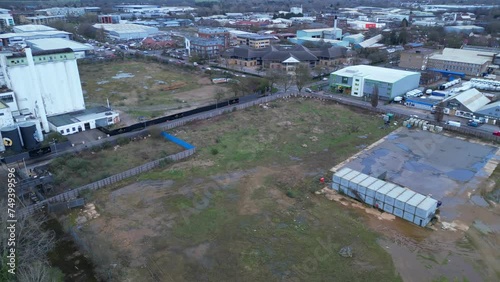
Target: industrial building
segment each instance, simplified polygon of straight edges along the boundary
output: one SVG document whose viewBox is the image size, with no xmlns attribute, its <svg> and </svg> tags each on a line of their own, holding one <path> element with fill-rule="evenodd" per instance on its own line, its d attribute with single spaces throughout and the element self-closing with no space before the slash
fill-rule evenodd
<svg viewBox="0 0 500 282">
<path fill-rule="evenodd" d="M 449 109 L 449 114 L 466 118 L 472 118 L 475 114 L 477 112 L 484 108 L 491 101 L 484 94 L 477 90 L 473 88 L 462 92 L 444 99 L 442 101 L 445 107 Z"/>
<path fill-rule="evenodd" d="M 413 49 L 409 49 L 401 52 L 400 57 L 399 67 L 404 68 L 418 70 L 424 70 L 427 68 L 427 64 L 429 57 L 433 54 L 439 52 L 435 49 L 421 48 L 415 48 Z"/>
<path fill-rule="evenodd" d="M 496 101 L 496 102 L 491 103 L 484 106 L 475 111 L 475 115 L 478 117 L 481 117 L 492 120 L 495 125 L 500 119 L 500 101 Z"/>
<path fill-rule="evenodd" d="M 488 71 L 489 66 L 490 66 L 498 53 L 492 52 L 459 49 L 449 48 L 444 48 L 441 53 L 437 53 L 429 56 L 428 61 L 427 68 L 432 69 L 456 72 L 460 72 L 472 76 L 480 76 Z"/>
<path fill-rule="evenodd" d="M 410 189 L 402 187 L 393 183 L 387 182 L 361 172 L 347 168 L 343 168 L 335 172 L 332 180 L 331 189 L 355 199 L 368 205 L 379 209 L 422 227 L 427 226 L 435 215 L 438 207 L 438 201 L 429 196 L 425 196 Z"/>
<path fill-rule="evenodd" d="M 24 25 L 20 26 L 14 26 L 14 33 L 8 33 L 0 34 L 0 45 L 5 47 L 10 46 L 17 44 L 24 45 L 27 40 L 31 40 L 49 38 L 54 38 L 71 39 L 71 33 L 54 29 L 43 25 Z"/>
<path fill-rule="evenodd" d="M 14 20 L 11 14 L 10 15 L 10 10 L 0 8 L 0 30 L 4 30 L 8 27 L 16 25 L 15 24 Z"/>
<path fill-rule="evenodd" d="M 295 38 L 290 38 L 289 41 L 296 44 L 303 44 L 307 42 L 314 43 L 312 44 L 317 44 L 321 42 L 329 43 L 335 46 L 342 46 L 346 47 L 349 46 L 349 41 L 342 41 L 342 30 L 335 26 L 332 28 L 325 28 L 313 29 L 297 30 Z"/>
<path fill-rule="evenodd" d="M 154 34 L 158 33 L 158 28 L 154 27 L 147 26 L 135 24 L 94 24 L 93 27 L 97 29 L 103 29 L 107 36 L 112 39 L 121 40 L 142 39 Z"/>
<path fill-rule="evenodd" d="M 72 50 L 76 58 L 79 59 L 85 58 L 87 54 L 93 53 L 94 49 L 92 45 L 84 44 L 74 41 L 66 39 L 58 38 L 47 38 L 43 39 L 26 40 L 26 44 L 34 50 L 32 51 L 48 51 L 69 48 Z"/>
<path fill-rule="evenodd" d="M 4 54 L 0 57 L 0 99 L 2 115 L 0 119 L 2 125 L 7 126 L 0 128 L 3 139 L 7 138 L 11 141 L 4 142 L 8 148 L 17 151 L 22 148 L 29 149 L 35 144 L 43 139 L 43 133 L 47 133 L 52 129 L 57 129 L 60 133 L 65 135 L 94 128 L 98 126 L 111 125 L 118 121 L 118 114 L 107 108 L 99 108 L 86 110 L 81 85 L 76 59 L 74 52 L 70 48 L 32 53 L 31 48 L 24 48 L 24 53 Z M 66 123 L 51 124 L 49 118 L 65 114 L 74 117 L 80 117 L 79 119 L 71 118 L 65 120 Z M 27 134 L 31 132 L 31 139 L 27 140 L 23 133 Z M 5 110 L 11 113 L 6 115 Z M 59 130 L 63 126 L 63 131 Z"/>
<path fill-rule="evenodd" d="M 484 32 L 484 28 L 479 26 L 471 25 L 461 25 L 459 26 L 445 26 L 444 28 L 445 32 L 452 33 L 460 33 L 469 35 L 471 33 L 480 33 Z"/>
<path fill-rule="evenodd" d="M 98 23 L 107 24 L 116 24 L 120 23 L 121 19 L 121 16 L 119 15 L 98 15 Z"/>
<path fill-rule="evenodd" d="M 379 99 L 390 100 L 397 96 L 401 96 L 408 91 L 418 88 L 421 73 L 364 65 L 356 65 L 347 67 L 330 74 L 330 86 L 335 89 L 343 93 L 358 97 L 371 96 L 375 85 L 378 85 Z"/>
</svg>

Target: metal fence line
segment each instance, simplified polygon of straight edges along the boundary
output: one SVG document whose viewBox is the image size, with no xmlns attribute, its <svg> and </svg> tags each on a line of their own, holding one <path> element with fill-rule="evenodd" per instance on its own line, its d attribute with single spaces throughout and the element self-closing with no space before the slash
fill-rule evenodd
<svg viewBox="0 0 500 282">
<path fill-rule="evenodd" d="M 177 161 L 189 157 L 195 153 L 196 148 L 192 148 L 145 164 L 97 181 L 71 190 L 47 199 L 22 209 L 18 212 L 22 213 L 31 214 L 40 209 L 48 203 L 53 203 L 75 199 L 82 192 L 88 190 L 96 190 L 113 184 L 122 180 L 152 169 L 158 166 L 163 161 Z M 239 104 L 235 104 L 222 108 L 181 118 L 172 122 L 168 122 L 164 125 L 160 124 L 164 131 L 187 124 L 187 123 L 199 120 L 203 120 L 218 116 L 238 110 L 270 102 L 278 99 L 287 98 L 296 98 L 296 97 L 335 101 L 337 103 L 358 108 L 362 108 L 372 112 L 381 113 L 387 112 L 379 108 L 375 108 L 370 105 L 359 105 L 346 100 L 339 100 L 329 96 L 311 93 L 295 93 L 291 94 L 283 93 L 262 97 L 258 99 Z M 446 130 L 453 131 L 486 139 L 496 141 L 500 141 L 500 137 L 466 128 L 451 126 L 430 121 L 430 124 L 442 126 Z M 409 118 L 411 115 L 395 114 L 399 118 Z"/>
</svg>

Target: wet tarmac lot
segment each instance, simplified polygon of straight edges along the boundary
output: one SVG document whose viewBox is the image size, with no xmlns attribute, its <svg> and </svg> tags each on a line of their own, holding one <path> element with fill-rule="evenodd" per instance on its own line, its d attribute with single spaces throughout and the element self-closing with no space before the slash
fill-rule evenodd
<svg viewBox="0 0 500 282">
<path fill-rule="evenodd" d="M 457 215 L 456 206 L 463 204 L 468 201 L 469 195 L 492 173 L 485 170 L 485 165 L 496 156 L 498 148 L 494 146 L 482 144 L 454 137 L 418 130 L 413 130 L 405 128 L 387 136 L 384 141 L 360 154 L 344 166 L 377 177 L 386 172 L 386 180 L 411 189 L 425 195 L 430 195 L 434 198 L 443 202 L 441 209 L 441 215 L 444 220 L 454 220 Z"/>
</svg>

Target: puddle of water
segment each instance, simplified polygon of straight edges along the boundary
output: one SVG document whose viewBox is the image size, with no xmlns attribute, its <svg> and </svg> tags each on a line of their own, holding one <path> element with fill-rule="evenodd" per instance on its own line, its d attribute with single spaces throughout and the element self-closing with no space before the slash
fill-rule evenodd
<svg viewBox="0 0 500 282">
<path fill-rule="evenodd" d="M 119 73 L 117 74 L 111 78 L 116 79 L 131 78 L 135 76 L 136 75 L 134 75 L 130 73 Z"/>
<path fill-rule="evenodd" d="M 407 146 L 401 143 L 395 143 L 395 145 L 406 152 L 410 153 L 411 151 Z"/>
<path fill-rule="evenodd" d="M 481 221 L 479 220 L 475 220 L 473 223 L 474 227 L 480 232 L 486 235 L 492 233 L 492 231 L 490 227 Z"/>
<path fill-rule="evenodd" d="M 439 173 L 440 171 L 434 167 L 428 164 L 422 163 L 420 163 L 416 161 L 408 161 L 404 163 L 404 170 L 415 172 L 419 172 L 430 171 L 434 173 Z"/>
<path fill-rule="evenodd" d="M 369 136 L 366 135 L 360 135 L 362 136 L 358 136 L 358 138 L 365 139 Z"/>
<path fill-rule="evenodd" d="M 448 177 L 456 181 L 465 182 L 469 181 L 470 180 L 474 177 L 474 172 L 469 170 L 463 169 L 457 169 L 447 172 L 446 174 Z"/>
<path fill-rule="evenodd" d="M 380 148 L 373 151 L 373 156 L 376 157 L 382 157 L 388 155 L 390 152 L 390 150 L 385 148 Z"/>
<path fill-rule="evenodd" d="M 487 201 L 482 197 L 478 195 L 472 195 L 470 199 L 474 204 L 483 207 L 489 207 L 489 205 Z"/>
<path fill-rule="evenodd" d="M 362 173 L 370 175 L 372 174 L 372 166 L 377 162 L 371 158 L 366 158 L 361 160 L 361 165 L 362 163 L 363 167 L 361 171 Z"/>
</svg>

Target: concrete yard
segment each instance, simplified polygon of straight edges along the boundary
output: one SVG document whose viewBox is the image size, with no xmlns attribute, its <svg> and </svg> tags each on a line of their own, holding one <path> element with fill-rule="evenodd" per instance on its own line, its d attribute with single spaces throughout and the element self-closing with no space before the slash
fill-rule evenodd
<svg viewBox="0 0 500 282">
<path fill-rule="evenodd" d="M 473 193 L 480 183 L 487 179 L 494 169 L 488 169 L 487 162 L 497 162 L 499 158 L 497 155 L 498 147 L 472 142 L 455 137 L 432 133 L 424 131 L 403 128 L 389 135 L 373 147 L 368 148 L 346 163 L 345 166 L 376 177 L 387 171 L 386 180 L 411 189 L 425 195 L 430 195 L 434 198 L 443 202 L 443 206 L 440 208 L 442 219 L 448 221 L 454 220 L 456 216 L 456 205 L 463 204 L 469 200 L 467 196 Z"/>
</svg>

